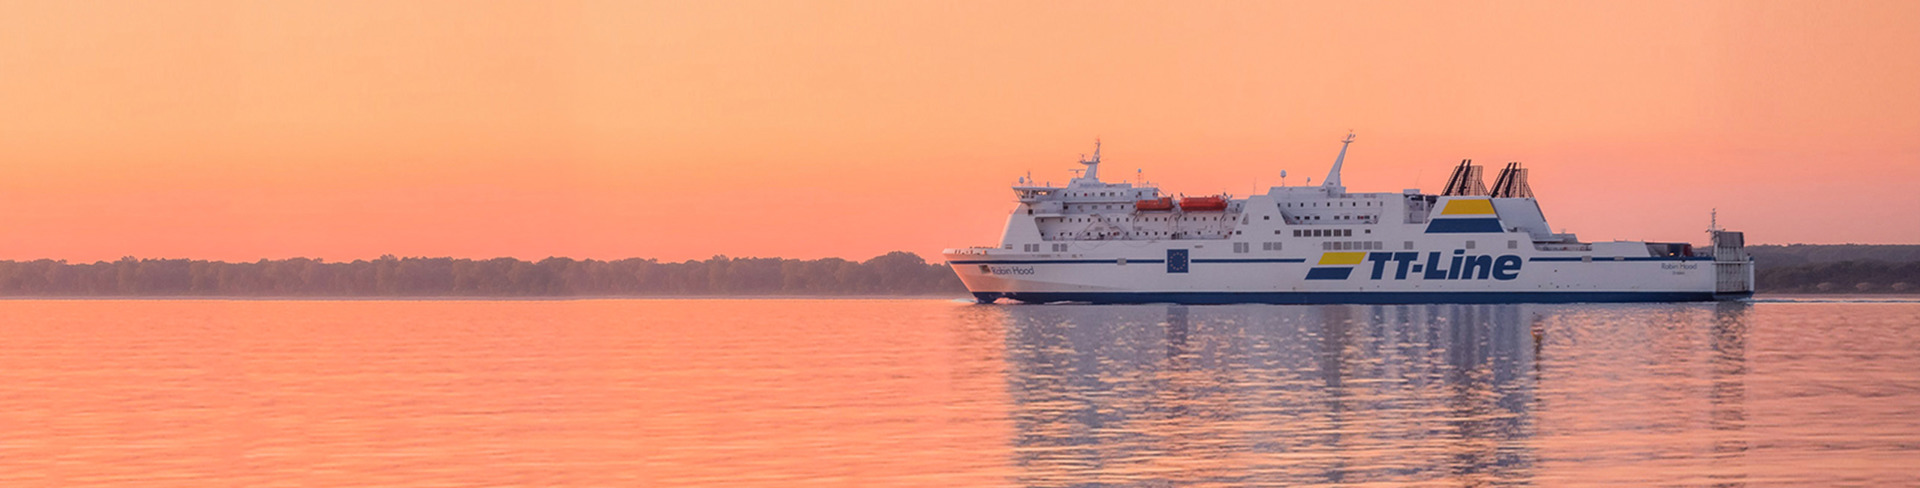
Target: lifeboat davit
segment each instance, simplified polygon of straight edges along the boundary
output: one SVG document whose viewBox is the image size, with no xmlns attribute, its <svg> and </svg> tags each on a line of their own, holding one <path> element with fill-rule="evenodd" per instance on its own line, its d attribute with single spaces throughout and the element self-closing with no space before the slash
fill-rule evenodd
<svg viewBox="0 0 1920 488">
<path fill-rule="evenodd" d="M 1158 199 L 1140 200 L 1136 202 L 1136 211 L 1171 211 L 1174 206 L 1172 198 L 1168 197 L 1163 197 Z"/>
<path fill-rule="evenodd" d="M 1226 209 L 1227 205 L 1227 199 L 1223 196 L 1204 196 L 1200 197 L 1187 197 L 1180 200 L 1179 205 L 1183 211 L 1222 211 Z"/>
</svg>

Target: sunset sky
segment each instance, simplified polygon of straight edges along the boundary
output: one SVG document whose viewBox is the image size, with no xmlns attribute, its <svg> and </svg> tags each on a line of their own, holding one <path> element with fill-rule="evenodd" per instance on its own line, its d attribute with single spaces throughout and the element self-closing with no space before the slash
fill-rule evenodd
<svg viewBox="0 0 1920 488">
<path fill-rule="evenodd" d="M 0 0 L 0 259 L 100 260 L 126 256 L 242 260 L 303 256 L 339 260 L 394 255 L 689 259 L 714 255 L 863 258 L 902 249 L 934 259 L 941 248 L 994 243 L 1013 201 L 1007 186 L 1024 173 L 1059 183 L 1100 137 L 1110 179 L 1143 173 L 1169 192 L 1249 194 L 1257 187 L 1322 177 L 1349 128 L 1358 133 L 1343 178 L 1350 191 L 1439 190 L 1450 166 L 1467 157 L 1489 165 L 1523 161 L 1551 223 L 1591 239 L 1704 240 L 1709 211 L 1756 243 L 1920 243 L 1920 2 L 981 2 L 943 2 L 21 1 Z"/>
</svg>

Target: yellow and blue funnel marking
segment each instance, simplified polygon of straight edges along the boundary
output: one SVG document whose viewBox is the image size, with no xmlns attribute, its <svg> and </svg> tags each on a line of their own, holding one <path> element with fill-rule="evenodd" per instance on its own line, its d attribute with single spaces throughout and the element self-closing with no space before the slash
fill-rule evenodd
<svg viewBox="0 0 1920 488">
<path fill-rule="evenodd" d="M 1367 252 L 1324 252 L 1316 266 L 1310 269 L 1305 279 L 1310 280 L 1344 280 L 1348 278 L 1355 266 L 1361 264 L 1366 256 Z"/>
<path fill-rule="evenodd" d="M 1438 216 L 1431 221 L 1424 233 L 1498 233 L 1504 230 L 1489 199 L 1481 198 L 1455 199 L 1448 201 Z"/>
</svg>

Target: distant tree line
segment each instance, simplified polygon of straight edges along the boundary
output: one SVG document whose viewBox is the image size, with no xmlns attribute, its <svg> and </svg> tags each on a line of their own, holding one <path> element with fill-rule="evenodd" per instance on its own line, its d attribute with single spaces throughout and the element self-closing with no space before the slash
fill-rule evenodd
<svg viewBox="0 0 1920 488">
<path fill-rule="evenodd" d="M 112 262 L 72 263 L 51 260 L 0 261 L 0 296 L 415 297 L 560 297 L 746 295 L 882 295 L 963 294 L 966 289 L 945 264 L 931 264 L 912 253 L 894 252 L 861 262 L 832 258 L 813 260 L 714 257 L 703 261 L 663 262 L 651 259 L 581 260 L 554 257 L 532 262 L 505 257 L 486 260 L 384 256 L 378 259 L 334 262 L 302 258 L 233 263 L 201 260 L 123 258 Z"/>
<path fill-rule="evenodd" d="M 860 262 L 831 258 L 814 260 L 715 257 L 701 261 L 663 262 L 651 259 L 595 260 L 549 258 L 534 262 L 512 259 L 396 258 L 334 262 L 302 258 L 234 263 L 201 260 L 124 258 L 112 262 L 74 263 L 50 260 L 0 261 L 0 296 L 413 297 L 540 297 L 770 295 L 960 295 L 966 290 L 947 265 L 927 262 L 913 253 L 895 252 Z M 1920 293 L 1920 246 L 1856 245 L 1749 246 L 1756 259 L 1756 285 L 1761 293 Z"/>
<path fill-rule="evenodd" d="M 1746 248 L 1756 262 L 1756 286 L 1761 293 L 1920 293 L 1920 245 L 1841 244 L 1837 245 L 1791 244 L 1787 245 L 1753 245 Z"/>
<path fill-rule="evenodd" d="M 1920 293 L 1920 262 L 1891 263 L 1882 261 L 1840 261 L 1786 266 L 1756 267 L 1756 286 L 1759 293 Z"/>
<path fill-rule="evenodd" d="M 1763 271 L 1773 268 L 1848 261 L 1878 261 L 1888 263 L 1920 262 L 1920 245 L 1884 245 L 1850 244 L 1830 245 L 1791 244 L 1787 245 L 1747 245 L 1746 250 L 1754 257 L 1757 269 Z"/>
</svg>

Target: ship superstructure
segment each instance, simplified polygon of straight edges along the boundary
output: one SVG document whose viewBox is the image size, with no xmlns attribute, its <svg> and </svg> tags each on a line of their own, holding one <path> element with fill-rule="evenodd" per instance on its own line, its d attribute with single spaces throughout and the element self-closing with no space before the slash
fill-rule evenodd
<svg viewBox="0 0 1920 488">
<path fill-rule="evenodd" d="M 997 246 L 945 250 L 945 258 L 976 298 L 986 303 L 1003 297 L 1024 302 L 1172 303 L 1425 303 L 1695 301 L 1751 296 L 1754 270 L 1740 233 L 1711 228 L 1708 247 L 1683 242 L 1582 242 L 1573 234 L 1552 232 L 1518 162 L 1504 165 L 1491 188 L 1483 184 L 1482 167 L 1467 160 L 1456 166 L 1443 192 L 1358 193 L 1345 191 L 1340 173 L 1354 135 L 1348 135 L 1326 178 L 1318 185 L 1269 187 L 1265 193 L 1236 198 L 1229 195 L 1173 197 L 1146 183 L 1102 181 L 1099 145 L 1066 186 L 1042 185 L 1023 177 L 1012 188 L 1018 200 Z"/>
</svg>

